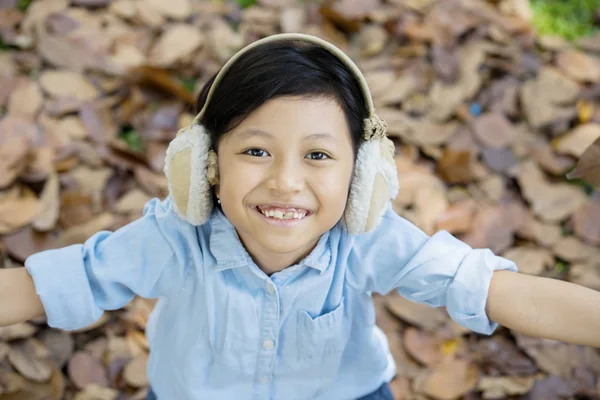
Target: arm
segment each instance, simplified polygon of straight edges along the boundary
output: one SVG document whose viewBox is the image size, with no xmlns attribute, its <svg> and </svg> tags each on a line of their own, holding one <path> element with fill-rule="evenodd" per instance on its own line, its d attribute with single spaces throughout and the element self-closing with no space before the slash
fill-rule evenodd
<svg viewBox="0 0 600 400">
<path fill-rule="evenodd" d="M 93 324 L 107 310 L 116 310 L 126 305 L 137 295 L 148 298 L 154 298 L 173 295 L 183 286 L 188 268 L 191 244 L 197 237 L 194 227 L 181 221 L 175 214 L 170 201 L 160 202 L 154 198 L 144 208 L 144 216 L 114 232 L 102 231 L 95 234 L 83 243 L 33 254 L 25 260 L 25 267 L 30 275 L 47 317 L 49 326 L 65 330 L 73 330 Z M 23 306 L 27 308 L 17 312 L 17 319 L 22 319 L 39 311 L 38 306 Z M 21 276 L 20 286 L 26 288 L 25 293 L 31 293 L 31 283 Z M 18 294 L 19 298 L 32 299 L 31 294 Z M 4 313 L 0 305 L 0 314 Z M 15 288 L 10 290 L 14 294 Z"/>
<path fill-rule="evenodd" d="M 600 347 L 600 311 L 598 307 L 600 303 L 600 292 L 560 280 L 533 276 L 506 271 L 496 271 L 491 281 L 486 307 L 486 311 L 491 320 L 526 335 L 557 340 L 569 343 Z"/>
<path fill-rule="evenodd" d="M 40 299 L 36 292 L 33 281 L 26 269 L 22 268 L 14 268 L 0 269 L 0 327 L 14 324 L 44 315 L 44 309 Z"/>
</svg>

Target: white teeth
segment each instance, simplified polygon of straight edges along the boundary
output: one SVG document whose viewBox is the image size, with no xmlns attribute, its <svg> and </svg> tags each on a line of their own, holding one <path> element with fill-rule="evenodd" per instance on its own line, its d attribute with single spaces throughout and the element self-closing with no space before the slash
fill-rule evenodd
<svg viewBox="0 0 600 400">
<path fill-rule="evenodd" d="M 264 215 L 270 218 L 280 219 L 282 220 L 301 219 L 305 217 L 307 213 L 306 211 L 286 211 L 279 209 L 262 210 L 259 207 L 259 211 Z"/>
</svg>

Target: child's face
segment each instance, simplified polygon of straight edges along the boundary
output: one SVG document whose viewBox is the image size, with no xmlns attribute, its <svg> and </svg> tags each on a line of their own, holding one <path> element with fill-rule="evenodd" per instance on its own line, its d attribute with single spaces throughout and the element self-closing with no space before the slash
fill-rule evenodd
<svg viewBox="0 0 600 400">
<path fill-rule="evenodd" d="M 350 134 L 343 111 L 334 100 L 319 98 L 306 99 L 283 97 L 265 103 L 222 139 L 218 147 L 220 185 L 217 190 L 224 213 L 235 227 L 246 248 L 255 258 L 264 259 L 272 256 L 285 254 L 303 257 L 310 252 L 322 234 L 334 226 L 342 216 L 345 208 L 353 170 L 354 156 Z"/>
</svg>

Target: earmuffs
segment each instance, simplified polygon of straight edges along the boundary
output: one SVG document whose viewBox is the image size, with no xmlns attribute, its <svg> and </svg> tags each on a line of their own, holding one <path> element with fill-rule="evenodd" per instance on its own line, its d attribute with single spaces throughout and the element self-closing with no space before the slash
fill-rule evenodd
<svg viewBox="0 0 600 400">
<path fill-rule="evenodd" d="M 212 95 L 228 70 L 242 54 L 253 48 L 269 42 L 278 41 L 302 41 L 318 45 L 329 51 L 343 62 L 359 81 L 368 111 L 368 116 L 364 121 L 364 141 L 359 145 L 349 196 L 342 220 L 349 233 L 354 234 L 372 231 L 378 225 L 390 202 L 398 194 L 398 180 L 394 157 L 395 146 L 387 136 L 387 124 L 375 114 L 373 102 L 366 80 L 354 62 L 338 48 L 326 41 L 313 36 L 302 34 L 277 34 L 254 42 L 239 51 L 220 70 L 210 88 L 204 107 L 195 118 L 191 125 L 181 129 L 169 145 L 166 154 L 164 171 L 167 177 L 169 193 L 173 201 L 176 213 L 183 219 L 194 225 L 202 225 L 209 219 L 214 207 L 211 190 L 214 185 L 218 185 L 218 171 L 217 154 L 211 147 L 211 140 L 208 132 L 200 123 Z"/>
</svg>

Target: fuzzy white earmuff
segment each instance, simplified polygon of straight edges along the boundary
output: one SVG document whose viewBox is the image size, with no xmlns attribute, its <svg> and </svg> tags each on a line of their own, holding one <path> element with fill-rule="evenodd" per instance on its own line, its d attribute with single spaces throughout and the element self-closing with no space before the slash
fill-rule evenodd
<svg viewBox="0 0 600 400">
<path fill-rule="evenodd" d="M 364 76 L 350 58 L 332 44 L 319 38 L 303 34 L 278 34 L 256 41 L 239 51 L 221 68 L 210 89 L 204 106 L 189 127 L 181 129 L 167 149 L 164 171 L 168 179 L 169 193 L 173 200 L 176 211 L 181 218 L 195 225 L 201 225 L 209 219 L 214 206 L 212 199 L 211 188 L 218 183 L 217 157 L 215 152 L 210 149 L 211 141 L 208 133 L 200 122 L 212 94 L 231 65 L 243 54 L 250 49 L 268 42 L 285 40 L 292 41 L 303 41 L 321 46 L 339 58 L 353 73 L 359 82 L 368 110 L 369 117 L 364 120 L 364 141 L 359 148 L 348 200 L 343 219 L 344 225 L 351 235 L 372 231 L 379 223 L 389 204 L 390 199 L 395 198 L 398 191 L 398 180 L 394 157 L 394 145 L 387 137 L 387 124 L 376 115 L 370 92 Z"/>
</svg>

